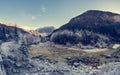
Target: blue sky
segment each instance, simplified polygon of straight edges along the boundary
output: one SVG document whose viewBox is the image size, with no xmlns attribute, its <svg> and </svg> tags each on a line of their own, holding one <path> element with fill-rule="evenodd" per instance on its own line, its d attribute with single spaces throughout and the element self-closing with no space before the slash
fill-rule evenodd
<svg viewBox="0 0 120 75">
<path fill-rule="evenodd" d="M 7 23 L 11 23 L 20 25 L 21 27 L 34 29 L 36 28 L 48 26 L 52 26 L 59 27 L 68 22 L 69 22 L 70 19 L 78 15 L 79 15 L 88 10 L 99 10 L 115 12 L 116 13 L 120 13 L 120 0 L 0 0 L 0 21 Z"/>
</svg>

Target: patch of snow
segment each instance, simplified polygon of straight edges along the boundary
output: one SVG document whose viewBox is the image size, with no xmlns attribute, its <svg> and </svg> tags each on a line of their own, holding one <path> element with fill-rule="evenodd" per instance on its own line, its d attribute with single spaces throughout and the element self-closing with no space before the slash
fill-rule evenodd
<svg viewBox="0 0 120 75">
<path fill-rule="evenodd" d="M 15 41 L 11 41 L 13 42 L 8 42 L 2 43 L 0 49 L 1 47 L 1 53 L 5 55 L 6 56 L 8 56 L 11 52 L 9 51 L 16 50 L 21 46 L 17 44 L 16 45 Z"/>
<path fill-rule="evenodd" d="M 114 44 L 112 48 L 114 49 L 118 49 L 116 48 L 120 47 L 120 44 Z"/>
</svg>

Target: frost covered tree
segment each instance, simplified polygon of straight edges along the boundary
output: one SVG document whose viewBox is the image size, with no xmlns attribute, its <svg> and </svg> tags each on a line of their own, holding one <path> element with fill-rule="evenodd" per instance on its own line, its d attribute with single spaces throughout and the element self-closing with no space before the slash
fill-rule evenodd
<svg viewBox="0 0 120 75">
<path fill-rule="evenodd" d="M 1 31 L 0 38 L 2 41 L 6 41 L 7 39 L 6 34 L 6 30 L 3 26 L 3 28 L 1 28 Z"/>
<path fill-rule="evenodd" d="M 64 44 L 65 45 L 69 43 L 70 44 L 75 44 L 79 42 L 79 40 L 78 35 L 76 35 L 71 31 L 67 30 L 62 31 L 56 32 L 51 36 L 50 40 L 58 44 Z"/>
<path fill-rule="evenodd" d="M 29 56 L 29 52 L 27 47 L 24 41 L 23 41 L 20 48 L 19 49 L 22 55 L 26 57 L 24 58 L 28 58 Z"/>
<path fill-rule="evenodd" d="M 6 75 L 6 72 L 4 66 L 2 56 L 0 51 L 0 75 Z"/>
<path fill-rule="evenodd" d="M 18 36 L 18 31 L 16 25 L 15 26 L 15 30 L 14 37 L 15 41 L 18 41 L 19 35 Z"/>
</svg>

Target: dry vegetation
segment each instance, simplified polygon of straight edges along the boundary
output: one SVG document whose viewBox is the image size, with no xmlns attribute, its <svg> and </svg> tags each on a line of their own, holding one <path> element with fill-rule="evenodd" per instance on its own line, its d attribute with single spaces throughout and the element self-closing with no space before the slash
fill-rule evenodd
<svg viewBox="0 0 120 75">
<path fill-rule="evenodd" d="M 63 61 L 65 57 L 70 56 L 80 56 L 84 54 L 86 52 L 75 50 L 68 50 L 64 48 L 56 48 L 52 46 L 51 46 L 47 43 L 43 43 L 36 45 L 32 45 L 29 47 L 31 55 L 31 57 L 33 57 L 39 55 L 47 56 L 49 58 L 54 59 L 59 61 Z"/>
<path fill-rule="evenodd" d="M 105 62 L 109 62 L 111 60 L 109 59 L 106 60 L 106 58 L 100 56 L 101 54 L 105 54 L 108 55 L 114 52 L 115 52 L 115 50 L 109 49 L 103 49 L 100 51 L 101 50 L 96 50 L 99 52 L 93 51 L 87 51 L 89 50 L 85 51 L 80 50 L 76 49 L 78 50 L 74 49 L 76 50 L 72 49 L 74 50 L 70 49 L 69 49 L 65 47 L 61 47 L 63 46 L 59 47 L 51 46 L 51 43 L 47 42 L 48 43 L 41 43 L 36 45 L 32 45 L 28 48 L 30 49 L 31 57 L 32 57 L 40 55 L 46 56 L 51 59 L 53 59 L 59 61 L 65 61 L 65 58 L 70 56 L 73 57 L 92 57 L 99 58 L 101 61 L 102 59 L 101 63 Z"/>
</svg>

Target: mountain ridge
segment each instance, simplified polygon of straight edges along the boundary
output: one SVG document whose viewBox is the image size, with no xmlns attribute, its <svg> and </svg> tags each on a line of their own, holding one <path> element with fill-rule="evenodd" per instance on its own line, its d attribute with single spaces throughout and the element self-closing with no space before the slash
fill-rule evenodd
<svg viewBox="0 0 120 75">
<path fill-rule="evenodd" d="M 78 16 L 73 18 L 66 24 L 62 26 L 56 30 L 51 34 L 51 39 L 49 39 L 55 43 L 59 44 L 63 44 L 63 43 L 62 42 L 64 41 L 65 41 L 64 45 L 65 44 L 74 42 L 74 44 L 82 43 L 87 42 L 86 45 L 90 45 L 94 46 L 98 43 L 101 42 L 97 40 L 101 40 L 106 44 L 108 44 L 108 45 L 105 46 L 108 46 L 110 43 L 120 43 L 120 38 L 119 40 L 120 35 L 119 30 L 120 32 L 120 14 L 118 14 L 110 12 L 95 10 L 90 10 Z M 105 37 L 109 39 L 109 40 L 104 39 L 103 37 Z M 92 41 L 94 41 L 94 44 L 92 44 Z M 78 34 L 82 36 L 81 37 L 79 36 L 78 35 Z M 61 41 L 58 40 L 62 40 L 62 41 L 61 43 Z M 107 43 L 109 42 L 109 44 Z"/>
</svg>

